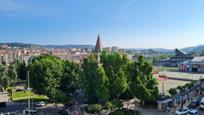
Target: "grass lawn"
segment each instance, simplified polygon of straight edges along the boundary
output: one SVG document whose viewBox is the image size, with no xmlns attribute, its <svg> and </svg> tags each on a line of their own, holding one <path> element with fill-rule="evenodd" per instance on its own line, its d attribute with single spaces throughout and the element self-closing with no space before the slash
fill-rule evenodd
<svg viewBox="0 0 204 115">
<path fill-rule="evenodd" d="M 30 96 L 31 100 L 36 101 L 47 101 L 48 99 L 48 97 L 47 96 L 39 95 L 38 95 L 31 91 L 30 92 L 28 91 L 22 91 L 20 92 L 14 92 L 12 95 L 12 100 L 15 102 L 23 102 L 27 101 L 27 100 L 29 96 L 29 92 L 30 94 Z"/>
</svg>

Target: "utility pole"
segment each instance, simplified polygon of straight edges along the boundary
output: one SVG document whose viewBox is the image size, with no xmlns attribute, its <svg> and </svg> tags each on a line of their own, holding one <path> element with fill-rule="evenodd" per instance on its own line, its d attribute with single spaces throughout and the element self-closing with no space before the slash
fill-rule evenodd
<svg viewBox="0 0 204 115">
<path fill-rule="evenodd" d="M 164 86 L 164 82 L 162 82 L 162 89 L 163 95 L 165 95 Z"/>
<path fill-rule="evenodd" d="M 31 111 L 30 106 L 30 90 L 31 92 L 30 84 L 29 71 L 28 72 L 28 79 L 27 77 L 28 81 L 27 80 L 28 84 L 28 89 L 27 87 L 28 93 L 28 114 L 30 115 L 30 109 Z"/>
</svg>

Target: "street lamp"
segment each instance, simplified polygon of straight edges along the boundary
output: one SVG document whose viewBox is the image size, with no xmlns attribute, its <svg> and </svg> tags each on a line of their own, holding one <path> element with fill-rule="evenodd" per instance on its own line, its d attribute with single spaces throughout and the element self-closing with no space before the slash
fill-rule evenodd
<svg viewBox="0 0 204 115">
<path fill-rule="evenodd" d="M 30 88 L 30 83 L 29 70 L 28 72 L 28 76 L 27 81 L 28 85 L 27 89 L 28 93 L 28 114 L 30 115 L 30 109 L 31 111 L 30 107 L 31 109 L 30 102 L 30 90 L 31 92 L 32 88 Z"/>
</svg>

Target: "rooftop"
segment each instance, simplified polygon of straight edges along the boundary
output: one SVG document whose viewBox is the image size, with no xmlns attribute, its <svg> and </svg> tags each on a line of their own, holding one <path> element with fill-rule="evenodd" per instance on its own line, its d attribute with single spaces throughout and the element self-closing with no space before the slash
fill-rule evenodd
<svg viewBox="0 0 204 115">
<path fill-rule="evenodd" d="M 204 56 L 198 56 L 200 57 L 195 57 L 190 61 L 195 62 L 204 62 Z"/>
</svg>

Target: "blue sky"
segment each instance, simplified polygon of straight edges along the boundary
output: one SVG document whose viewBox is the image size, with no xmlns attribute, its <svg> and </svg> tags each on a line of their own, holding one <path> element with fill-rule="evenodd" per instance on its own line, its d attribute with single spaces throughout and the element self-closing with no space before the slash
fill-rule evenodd
<svg viewBox="0 0 204 115">
<path fill-rule="evenodd" d="M 204 44 L 204 0 L 0 0 L 0 42 L 19 42 L 41 44 L 95 44 L 96 39 L 98 32 L 101 36 L 104 46 L 113 46 L 115 45 L 124 48 L 179 48 L 196 45 Z"/>
</svg>

